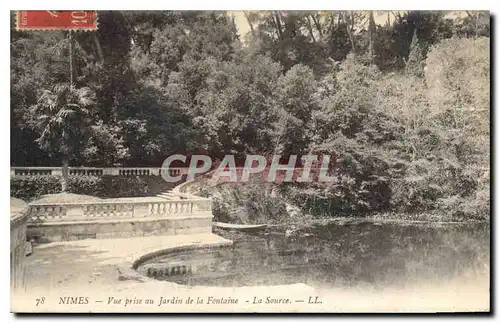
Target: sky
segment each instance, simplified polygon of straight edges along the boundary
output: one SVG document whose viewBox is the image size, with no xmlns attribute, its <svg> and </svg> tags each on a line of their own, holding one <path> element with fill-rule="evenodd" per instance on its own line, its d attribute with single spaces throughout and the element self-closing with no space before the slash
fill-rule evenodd
<svg viewBox="0 0 500 323">
<path fill-rule="evenodd" d="M 228 14 L 234 17 L 234 20 L 239 33 L 241 36 L 245 36 L 249 31 L 250 33 L 250 28 L 243 12 L 244 11 L 228 11 Z M 375 11 L 374 18 L 376 24 L 383 25 L 387 22 L 388 16 L 389 11 Z M 463 11 L 451 11 L 446 15 L 449 17 L 454 17 L 461 16 L 467 14 Z M 394 19 L 393 15 L 389 14 L 389 19 L 393 20 Z"/>
</svg>

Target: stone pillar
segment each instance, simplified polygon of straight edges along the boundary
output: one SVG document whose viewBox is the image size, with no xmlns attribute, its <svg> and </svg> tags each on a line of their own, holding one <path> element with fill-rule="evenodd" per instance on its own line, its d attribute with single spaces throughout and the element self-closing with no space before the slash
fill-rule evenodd
<svg viewBox="0 0 500 323">
<path fill-rule="evenodd" d="M 103 168 L 103 175 L 111 175 L 115 176 L 119 175 L 119 168 Z"/>
<path fill-rule="evenodd" d="M 60 167 L 56 168 L 52 168 L 51 171 L 51 175 L 60 176 L 62 176 L 62 168 Z"/>
<path fill-rule="evenodd" d="M 133 206 L 133 217 L 137 217 L 136 218 L 140 217 L 144 217 L 148 216 L 150 212 L 149 207 L 149 203 L 134 203 Z"/>
<path fill-rule="evenodd" d="M 83 218 L 84 216 L 84 212 L 83 205 L 79 204 L 71 204 L 67 206 L 66 217 L 69 219 L 67 220 L 71 220 L 71 218 Z"/>
</svg>

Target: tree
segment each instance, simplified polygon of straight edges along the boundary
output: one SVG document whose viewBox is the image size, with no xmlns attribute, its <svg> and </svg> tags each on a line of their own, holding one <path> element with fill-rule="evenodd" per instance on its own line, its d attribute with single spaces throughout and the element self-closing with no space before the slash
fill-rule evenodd
<svg viewBox="0 0 500 323">
<path fill-rule="evenodd" d="M 410 74 L 418 77 L 422 77 L 424 72 L 424 59 L 422 50 L 418 40 L 417 34 L 417 30 L 415 28 L 414 33 L 410 47 L 410 53 L 407 61 L 406 62 L 406 70 L 407 74 Z"/>
<path fill-rule="evenodd" d="M 277 129 L 276 140 L 276 153 L 291 154 L 304 154 L 312 134 L 311 123 L 311 117 L 317 108 L 317 103 L 314 96 L 317 87 L 313 72 L 309 67 L 300 64 L 296 64 L 286 74 L 281 77 L 278 83 L 277 96 L 277 110 L 278 117 L 275 128 Z"/>
<path fill-rule="evenodd" d="M 485 11 L 466 11 L 466 17 L 458 17 L 456 20 L 456 29 L 455 33 L 460 36 L 470 37 L 474 37 L 483 36 L 489 37 L 490 33 L 490 16 L 489 12 Z"/>
<path fill-rule="evenodd" d="M 29 127 L 33 129 L 39 136 L 36 140 L 37 144 L 44 150 L 45 150 L 61 159 L 62 165 L 62 177 L 61 184 L 63 193 L 68 189 L 69 164 L 72 157 L 82 151 L 90 131 L 91 131 L 93 108 L 95 104 L 95 93 L 87 87 L 76 89 L 66 84 L 55 85 L 51 90 L 43 90 L 36 104 L 30 107 L 30 113 L 26 116 Z"/>
</svg>

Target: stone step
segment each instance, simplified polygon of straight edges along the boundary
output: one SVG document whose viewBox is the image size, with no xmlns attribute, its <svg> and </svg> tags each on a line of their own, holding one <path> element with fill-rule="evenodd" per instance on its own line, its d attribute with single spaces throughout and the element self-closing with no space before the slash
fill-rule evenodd
<svg viewBox="0 0 500 323">
<path fill-rule="evenodd" d="M 168 191 L 157 195 L 157 196 L 162 198 L 169 199 L 176 197 L 176 195 L 170 191 Z"/>
</svg>

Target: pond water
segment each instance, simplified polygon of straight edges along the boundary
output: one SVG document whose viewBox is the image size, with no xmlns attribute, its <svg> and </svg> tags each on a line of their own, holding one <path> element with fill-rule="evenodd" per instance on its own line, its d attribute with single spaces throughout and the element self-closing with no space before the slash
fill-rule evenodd
<svg viewBox="0 0 500 323">
<path fill-rule="evenodd" d="M 235 242 L 229 247 L 195 250 L 172 253 L 151 259 L 141 264 L 137 269 L 142 274 L 158 279 L 189 285 L 233 286 L 272 285 L 299 283 L 305 283 L 312 286 L 350 286 L 362 284 L 368 284 L 373 286 L 402 285 L 423 280 L 427 282 L 435 280 L 440 282 L 466 276 L 476 278 L 489 274 L 489 224 L 449 224 L 445 225 L 397 224 L 378 224 L 370 222 L 343 225 L 335 224 L 313 226 L 309 228 L 293 231 L 276 228 L 257 233 L 247 233 L 220 231 L 215 232 Z"/>
</svg>

